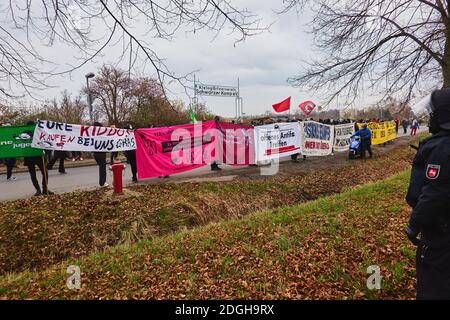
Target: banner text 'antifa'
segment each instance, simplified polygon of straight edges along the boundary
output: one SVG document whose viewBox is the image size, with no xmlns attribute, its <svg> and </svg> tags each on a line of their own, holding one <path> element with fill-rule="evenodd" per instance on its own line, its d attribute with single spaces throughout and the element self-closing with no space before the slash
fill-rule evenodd
<svg viewBox="0 0 450 320">
<path fill-rule="evenodd" d="M 44 131 L 39 134 L 39 141 L 50 141 L 61 147 L 68 143 L 76 143 L 81 146 L 93 148 L 96 151 L 110 151 L 116 148 L 122 148 L 126 147 L 131 148 L 135 148 L 135 142 L 130 130 L 105 127 L 78 125 L 75 126 L 70 124 L 48 121 L 44 121 L 38 120 L 37 128 L 56 131 L 62 133 L 48 133 Z"/>
<path fill-rule="evenodd" d="M 259 139 L 263 142 L 267 142 L 269 148 L 272 149 L 284 147 L 288 144 L 286 140 L 287 139 L 295 137 L 295 132 L 292 130 L 282 130 L 276 129 L 274 130 L 268 130 L 265 132 L 263 134 Z"/>
</svg>

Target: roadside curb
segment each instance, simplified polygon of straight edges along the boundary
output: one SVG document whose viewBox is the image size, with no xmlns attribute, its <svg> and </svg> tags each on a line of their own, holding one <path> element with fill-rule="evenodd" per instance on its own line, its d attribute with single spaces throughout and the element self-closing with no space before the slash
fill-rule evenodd
<svg viewBox="0 0 450 320">
<path fill-rule="evenodd" d="M 77 161 L 74 163 L 71 161 L 65 161 L 65 167 L 66 169 L 82 167 L 94 166 L 97 165 L 94 159 L 87 159 L 89 160 Z M 21 173 L 28 172 L 28 171 L 27 167 L 21 166 L 20 167 L 16 167 L 13 169 L 13 173 Z M 6 168 L 7 167 L 3 166 L 0 169 L 0 175 L 6 175 Z M 126 158 L 119 157 L 118 159 L 124 162 L 126 162 Z M 57 170 L 57 163 L 55 163 L 53 170 Z"/>
</svg>

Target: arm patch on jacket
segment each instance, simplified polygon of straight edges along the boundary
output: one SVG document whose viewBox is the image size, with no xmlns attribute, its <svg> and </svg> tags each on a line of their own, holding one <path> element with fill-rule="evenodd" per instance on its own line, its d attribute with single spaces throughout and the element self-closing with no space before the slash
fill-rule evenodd
<svg viewBox="0 0 450 320">
<path fill-rule="evenodd" d="M 440 173 L 440 169 L 441 167 L 440 165 L 428 164 L 426 172 L 426 177 L 431 180 L 434 180 L 438 178 Z"/>
</svg>

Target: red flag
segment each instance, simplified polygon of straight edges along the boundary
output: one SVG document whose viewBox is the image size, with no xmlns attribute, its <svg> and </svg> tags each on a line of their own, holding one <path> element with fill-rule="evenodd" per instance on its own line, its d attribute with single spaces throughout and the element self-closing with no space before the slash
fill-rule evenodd
<svg viewBox="0 0 450 320">
<path fill-rule="evenodd" d="M 313 111 L 316 106 L 314 102 L 310 101 L 306 101 L 299 104 L 299 108 L 302 110 L 305 115 L 308 115 Z"/>
<path fill-rule="evenodd" d="M 288 98 L 281 102 L 273 105 L 272 106 L 275 111 L 279 113 L 282 112 L 286 111 L 290 109 L 291 97 Z"/>
</svg>

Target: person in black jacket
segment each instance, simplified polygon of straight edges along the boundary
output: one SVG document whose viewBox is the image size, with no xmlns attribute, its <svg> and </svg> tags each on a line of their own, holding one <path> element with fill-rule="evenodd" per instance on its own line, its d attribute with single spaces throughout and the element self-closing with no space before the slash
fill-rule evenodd
<svg viewBox="0 0 450 320">
<path fill-rule="evenodd" d="M 219 167 L 219 163 L 217 161 L 213 161 L 210 165 L 211 171 L 220 171 L 223 169 Z M 220 121 L 221 120 L 219 116 L 216 116 L 214 119 L 216 123 L 216 127 L 218 127 L 218 124 Z"/>
<path fill-rule="evenodd" d="M 102 187 L 108 187 L 109 185 L 106 181 L 107 172 L 106 169 L 106 153 L 104 152 L 93 152 L 94 158 L 96 162 L 99 167 L 99 185 Z M 96 122 L 92 125 L 101 127 L 103 126 L 100 122 Z"/>
<path fill-rule="evenodd" d="M 13 177 L 12 174 L 13 168 L 15 167 L 16 163 L 16 159 L 14 158 L 8 158 L 4 160 L 7 168 L 7 181 L 15 181 L 16 179 L 16 177 Z"/>
<path fill-rule="evenodd" d="M 409 124 L 408 120 L 404 119 L 402 121 L 403 132 L 406 136 L 407 132 L 407 131 Z"/>
<path fill-rule="evenodd" d="M 36 190 L 35 197 L 43 194 L 46 195 L 52 194 L 54 193 L 48 190 L 48 172 L 46 166 L 46 161 L 44 155 L 40 156 L 30 157 L 24 157 L 24 164 L 28 169 L 32 183 Z M 36 165 L 41 172 L 42 176 L 42 188 L 41 188 L 37 179 L 36 170 Z M 32 121 L 28 121 L 26 125 L 31 125 L 36 124 Z M 34 133 L 34 132 L 30 131 L 31 132 L 26 132 L 30 135 L 31 139 Z"/>
<path fill-rule="evenodd" d="M 136 151 L 135 149 L 133 150 L 129 150 L 124 152 L 127 159 L 128 165 L 129 163 L 131 168 L 132 174 L 132 180 L 133 182 L 137 182 L 137 172 L 136 155 Z M 132 126 L 130 125 L 129 125 L 125 127 L 125 129 L 132 130 Z"/>
<path fill-rule="evenodd" d="M 48 171 L 49 170 L 52 170 L 54 165 L 57 160 L 59 160 L 59 166 L 58 170 L 60 174 L 66 174 L 64 163 L 65 159 L 67 155 L 66 151 L 56 150 L 57 151 L 54 151 L 53 159 L 52 157 L 47 166 Z"/>
<path fill-rule="evenodd" d="M 412 210 L 408 225 L 405 230 L 410 241 L 417 246 L 416 261 L 417 287 L 417 299 L 450 299 L 450 89 L 441 89 L 433 92 L 427 105 L 427 109 L 430 114 L 429 130 L 433 135 L 421 142 L 413 164 L 410 184 L 406 199 Z"/>
</svg>

